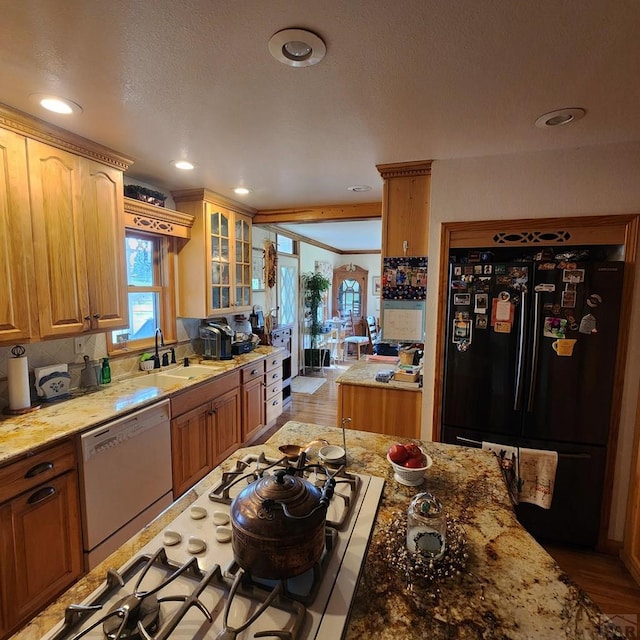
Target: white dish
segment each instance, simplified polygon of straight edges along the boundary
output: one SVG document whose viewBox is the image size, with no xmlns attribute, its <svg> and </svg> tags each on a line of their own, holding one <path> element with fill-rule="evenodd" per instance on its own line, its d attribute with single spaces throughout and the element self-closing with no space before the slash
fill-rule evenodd
<svg viewBox="0 0 640 640">
<path fill-rule="evenodd" d="M 346 454 L 345 450 L 341 447 L 334 445 L 323 446 L 319 451 L 319 455 L 320 459 L 329 464 L 343 464 L 346 460 Z"/>
<path fill-rule="evenodd" d="M 432 458 L 420 446 L 420 448 L 426 459 L 426 464 L 424 467 L 416 468 L 405 467 L 392 461 L 387 452 L 387 459 L 394 471 L 394 479 L 405 486 L 419 486 L 423 481 L 425 476 L 425 472 L 432 466 L 433 462 Z"/>
<path fill-rule="evenodd" d="M 394 473 L 394 479 L 400 484 L 407 486 L 417 486 L 421 484 L 425 480 L 425 476 L 418 477 L 413 480 L 409 480 L 400 476 L 396 473 Z"/>
</svg>

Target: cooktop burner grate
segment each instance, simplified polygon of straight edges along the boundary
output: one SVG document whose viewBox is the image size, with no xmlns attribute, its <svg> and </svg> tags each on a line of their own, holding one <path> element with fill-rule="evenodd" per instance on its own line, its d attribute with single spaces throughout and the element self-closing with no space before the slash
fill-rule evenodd
<svg viewBox="0 0 640 640">
<path fill-rule="evenodd" d="M 233 640 L 253 625 L 270 609 L 282 611 L 278 628 L 270 629 L 271 618 L 256 633 L 263 637 L 278 637 L 284 640 L 298 640 L 305 621 L 306 609 L 302 604 L 289 597 L 284 584 L 270 586 L 248 581 L 241 570 L 233 579 L 225 577 L 218 564 L 205 572 L 200 569 L 195 557 L 181 565 L 168 560 L 165 549 L 161 548 L 154 554 L 140 556 L 121 573 L 110 570 L 104 584 L 85 605 L 70 605 L 66 610 L 64 622 L 56 634 L 48 636 L 48 640 L 79 640 L 83 638 L 107 638 L 111 640 L 167 640 L 174 637 L 184 638 L 203 637 L 200 633 L 207 633 L 215 618 L 218 623 L 217 639 L 222 640 Z M 194 622 L 193 617 L 184 623 L 185 629 L 179 628 L 192 609 L 198 611 L 198 619 Z M 171 605 L 165 612 L 164 605 Z"/>
</svg>

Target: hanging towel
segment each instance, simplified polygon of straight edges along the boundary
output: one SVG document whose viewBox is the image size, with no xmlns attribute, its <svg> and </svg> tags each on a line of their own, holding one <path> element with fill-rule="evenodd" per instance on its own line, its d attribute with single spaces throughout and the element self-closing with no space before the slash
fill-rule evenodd
<svg viewBox="0 0 640 640">
<path fill-rule="evenodd" d="M 513 505 L 517 505 L 519 501 L 519 496 L 518 453 L 518 448 L 497 443 L 482 441 L 482 449 L 493 452 L 497 459 Z"/>
<path fill-rule="evenodd" d="M 558 458 L 558 454 L 554 451 L 520 448 L 519 455 L 520 501 L 534 504 L 549 510 L 552 502 Z"/>
</svg>

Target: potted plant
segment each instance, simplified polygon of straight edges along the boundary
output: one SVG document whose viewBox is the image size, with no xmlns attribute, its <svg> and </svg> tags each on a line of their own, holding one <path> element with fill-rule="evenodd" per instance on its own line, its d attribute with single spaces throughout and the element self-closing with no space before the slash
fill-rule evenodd
<svg viewBox="0 0 640 640">
<path fill-rule="evenodd" d="M 319 272 L 302 273 L 301 279 L 303 287 L 303 293 L 305 305 L 308 310 L 305 315 L 308 322 L 309 333 L 311 342 L 311 349 L 305 349 L 305 364 L 312 366 L 321 366 L 320 357 L 320 353 L 318 349 L 318 337 L 323 333 L 323 324 L 322 319 L 319 315 L 319 310 L 323 300 L 323 293 L 329 290 L 331 282 Z"/>
<path fill-rule="evenodd" d="M 132 198 L 157 206 L 164 207 L 167 196 L 160 192 L 144 187 L 137 185 L 124 185 L 124 196 Z"/>
</svg>

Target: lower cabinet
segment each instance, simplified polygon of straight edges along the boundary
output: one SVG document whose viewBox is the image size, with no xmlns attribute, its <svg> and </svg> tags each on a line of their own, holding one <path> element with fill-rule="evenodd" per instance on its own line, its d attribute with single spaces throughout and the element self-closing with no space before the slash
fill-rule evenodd
<svg viewBox="0 0 640 640">
<path fill-rule="evenodd" d="M 18 628 L 72 584 L 82 573 L 82 544 L 76 459 L 72 442 L 67 441 L 0 469 L 0 637 L 4 637 Z"/>
<path fill-rule="evenodd" d="M 258 436 L 262 431 L 265 426 L 264 381 L 264 360 L 260 360 L 242 368 L 241 372 L 242 382 L 242 439 L 243 443 L 249 442 Z"/>
<path fill-rule="evenodd" d="M 237 371 L 218 377 L 213 381 L 190 389 L 171 398 L 172 419 L 171 424 L 173 494 L 174 500 L 190 488 L 236 449 L 241 445 L 241 434 L 240 375 Z"/>
</svg>

